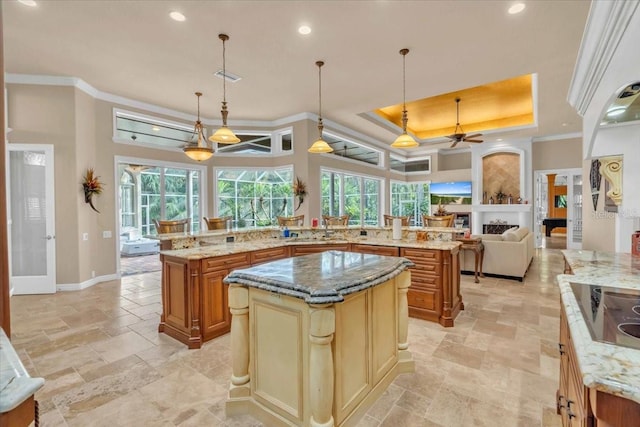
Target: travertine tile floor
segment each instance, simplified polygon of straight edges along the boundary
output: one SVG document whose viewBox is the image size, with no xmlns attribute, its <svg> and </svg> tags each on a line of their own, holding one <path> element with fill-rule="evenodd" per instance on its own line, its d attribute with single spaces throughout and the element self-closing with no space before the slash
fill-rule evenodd
<svg viewBox="0 0 640 427">
<path fill-rule="evenodd" d="M 126 277 L 121 280 L 97 285 L 82 291 L 43 296 L 15 296 L 11 299 L 13 343 L 31 375 L 46 378 L 45 387 L 35 395 L 40 402 L 42 426 L 251 426 L 262 425 L 249 416 L 225 418 L 224 406 L 231 369 L 228 335 L 207 343 L 199 350 L 187 350 L 185 346 L 157 331 L 160 310 L 160 273 L 151 273 Z M 554 276 L 562 272 L 563 262 L 559 250 L 539 249 L 524 282 L 491 278 L 482 278 L 480 284 L 473 283 L 473 276 L 463 276 L 462 287 L 466 310 L 460 314 L 453 329 L 410 318 L 410 347 L 416 361 L 416 373 L 399 376 L 361 421 L 359 426 L 492 426 L 560 426 L 554 405 L 559 369 L 557 346 L 559 322 L 559 295 Z"/>
</svg>

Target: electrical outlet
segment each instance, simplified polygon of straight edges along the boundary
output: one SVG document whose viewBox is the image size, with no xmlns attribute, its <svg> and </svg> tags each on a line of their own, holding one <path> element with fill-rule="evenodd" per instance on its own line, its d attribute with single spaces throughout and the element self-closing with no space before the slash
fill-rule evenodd
<svg viewBox="0 0 640 427">
<path fill-rule="evenodd" d="M 83 241 L 88 241 L 89 239 L 89 234 L 87 233 L 83 233 L 82 235 Z"/>
<path fill-rule="evenodd" d="M 92 271 L 91 273 L 91 277 L 94 278 L 95 278 L 95 271 Z"/>
<path fill-rule="evenodd" d="M 108 238 L 112 238 L 112 232 L 110 231 L 103 231 L 103 238 L 107 239 Z"/>
</svg>

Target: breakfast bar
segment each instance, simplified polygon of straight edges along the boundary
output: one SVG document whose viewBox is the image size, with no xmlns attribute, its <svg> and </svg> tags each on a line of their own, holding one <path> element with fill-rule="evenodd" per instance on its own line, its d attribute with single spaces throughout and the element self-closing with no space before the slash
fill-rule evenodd
<svg viewBox="0 0 640 427">
<path fill-rule="evenodd" d="M 271 426 L 353 426 L 400 372 L 414 372 L 414 363 L 407 344 L 408 326 L 407 292 L 411 282 L 408 268 L 414 264 L 405 258 L 339 251 L 326 252 L 285 259 L 231 272 L 224 281 L 230 284 L 229 305 L 232 313 L 231 342 L 233 371 L 226 409 L 228 415 L 248 413 Z"/>
</svg>

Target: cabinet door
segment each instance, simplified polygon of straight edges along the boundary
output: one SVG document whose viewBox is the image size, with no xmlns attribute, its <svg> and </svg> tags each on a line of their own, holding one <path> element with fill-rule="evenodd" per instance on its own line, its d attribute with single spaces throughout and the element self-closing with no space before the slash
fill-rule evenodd
<svg viewBox="0 0 640 427">
<path fill-rule="evenodd" d="M 228 304 L 228 285 L 224 284 L 223 280 L 229 272 L 226 270 L 219 270 L 202 274 L 203 281 L 202 286 L 201 329 L 204 341 L 211 339 L 224 334 L 230 331 L 231 320 L 231 316 Z"/>
<path fill-rule="evenodd" d="M 562 306 L 560 318 L 560 330 L 558 348 L 560 355 L 560 369 L 559 388 L 557 394 L 557 413 L 562 416 L 563 426 L 568 425 L 567 409 L 568 379 L 568 366 L 569 362 L 568 355 L 569 337 L 568 326 L 564 309 Z"/>
</svg>

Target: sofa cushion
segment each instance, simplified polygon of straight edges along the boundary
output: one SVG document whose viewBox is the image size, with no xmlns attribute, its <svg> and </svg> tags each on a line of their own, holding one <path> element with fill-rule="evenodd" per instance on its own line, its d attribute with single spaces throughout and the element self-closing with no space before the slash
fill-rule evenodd
<svg viewBox="0 0 640 427">
<path fill-rule="evenodd" d="M 478 237 L 482 238 L 483 241 L 502 241 L 502 235 L 498 234 L 483 234 L 481 235 L 474 235 L 471 237 Z"/>
<path fill-rule="evenodd" d="M 529 229 L 526 227 L 522 227 L 520 228 L 513 232 L 515 233 L 517 237 L 517 241 L 521 241 L 529 232 Z"/>
<path fill-rule="evenodd" d="M 521 240 L 515 233 L 515 232 L 518 228 L 517 227 L 513 227 L 504 232 L 501 236 L 503 241 L 517 242 Z"/>
</svg>

